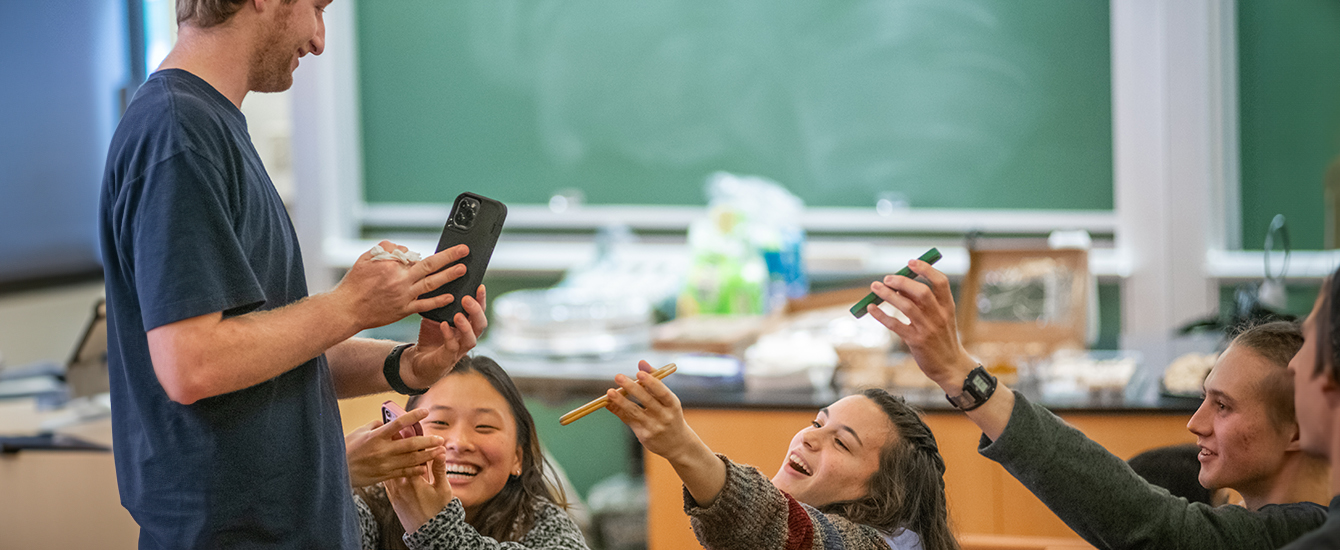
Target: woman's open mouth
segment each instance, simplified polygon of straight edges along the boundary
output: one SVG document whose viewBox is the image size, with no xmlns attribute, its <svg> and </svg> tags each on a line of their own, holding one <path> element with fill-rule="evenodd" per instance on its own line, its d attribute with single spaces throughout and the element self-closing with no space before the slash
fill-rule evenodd
<svg viewBox="0 0 1340 550">
<path fill-rule="evenodd" d="M 447 478 L 474 478 L 478 473 L 480 468 L 474 465 L 461 463 L 447 463 L 446 468 Z"/>
<path fill-rule="evenodd" d="M 787 465 L 794 470 L 806 476 L 812 476 L 813 474 L 808 465 L 795 454 L 793 453 L 788 455 L 787 460 Z"/>
</svg>

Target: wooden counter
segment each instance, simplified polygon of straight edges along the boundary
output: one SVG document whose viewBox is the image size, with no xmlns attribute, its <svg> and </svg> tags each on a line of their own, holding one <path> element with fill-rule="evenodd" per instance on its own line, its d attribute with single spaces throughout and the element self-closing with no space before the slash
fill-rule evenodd
<svg viewBox="0 0 1340 550">
<path fill-rule="evenodd" d="M 68 451 L 24 450 L 19 452 L 0 454 L 0 549 L 19 548 L 60 548 L 132 550 L 138 545 L 139 527 L 120 504 L 113 454 L 108 451 Z M 0 435 L 27 435 L 40 421 L 34 402 L 28 399 L 0 400 Z M 111 418 L 103 417 L 61 432 L 96 444 L 111 445 Z"/>
</svg>

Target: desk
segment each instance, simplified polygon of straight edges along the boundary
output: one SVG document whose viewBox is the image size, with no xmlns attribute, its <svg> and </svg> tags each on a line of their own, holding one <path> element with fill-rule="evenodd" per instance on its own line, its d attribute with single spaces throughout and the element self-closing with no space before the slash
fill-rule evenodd
<svg viewBox="0 0 1340 550">
<path fill-rule="evenodd" d="M 19 453 L 0 455 L 0 548 L 53 548 L 131 550 L 137 548 L 139 527 L 120 503 L 112 452 L 23 450 Z M 19 434 L 30 432 L 38 423 L 31 400 L 6 400 L 0 403 L 0 433 Z M 109 446 L 111 438 L 110 418 L 103 418 L 60 432 Z"/>
</svg>

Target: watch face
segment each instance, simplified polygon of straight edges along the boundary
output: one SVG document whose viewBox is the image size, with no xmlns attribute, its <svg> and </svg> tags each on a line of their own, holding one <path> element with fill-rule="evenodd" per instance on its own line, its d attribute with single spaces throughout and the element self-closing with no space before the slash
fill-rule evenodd
<svg viewBox="0 0 1340 550">
<path fill-rule="evenodd" d="M 963 392 L 957 396 L 946 396 L 950 403 L 961 410 L 967 411 L 975 409 L 989 399 L 995 388 L 997 381 L 980 366 L 970 372 L 964 383 Z"/>
<path fill-rule="evenodd" d="M 981 376 L 973 376 L 968 379 L 968 382 L 976 394 L 980 395 L 985 393 L 990 388 L 989 380 Z"/>
</svg>

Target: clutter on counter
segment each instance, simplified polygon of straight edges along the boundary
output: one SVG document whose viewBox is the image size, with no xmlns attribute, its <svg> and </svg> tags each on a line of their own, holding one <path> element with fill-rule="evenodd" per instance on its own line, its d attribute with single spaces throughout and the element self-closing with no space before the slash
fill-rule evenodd
<svg viewBox="0 0 1340 550">
<path fill-rule="evenodd" d="M 1201 353 L 1191 352 L 1182 355 L 1173 360 L 1165 370 L 1162 381 L 1163 389 L 1170 394 L 1176 395 L 1199 396 L 1205 379 L 1219 357 L 1219 353 Z"/>
<path fill-rule="evenodd" d="M 677 316 L 708 314 L 755 315 L 778 311 L 789 299 L 803 297 L 808 291 L 809 283 L 804 267 L 803 253 L 805 233 L 799 222 L 804 206 L 802 201 L 779 184 L 763 178 L 718 172 L 710 176 L 705 186 L 708 203 L 708 216 L 691 223 L 688 232 L 688 242 L 692 259 L 676 304 Z"/>
<path fill-rule="evenodd" d="M 549 289 L 512 291 L 497 298 L 493 306 L 493 324 L 490 337 L 493 346 L 507 353 L 554 357 L 591 356 L 606 356 L 647 348 L 651 344 L 652 315 L 650 304 L 640 297 L 627 295 L 611 295 L 580 289 L 558 287 Z"/>
</svg>

